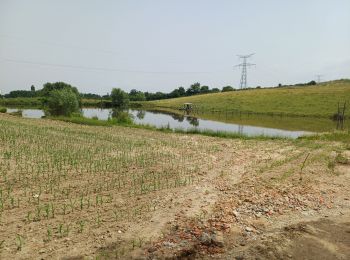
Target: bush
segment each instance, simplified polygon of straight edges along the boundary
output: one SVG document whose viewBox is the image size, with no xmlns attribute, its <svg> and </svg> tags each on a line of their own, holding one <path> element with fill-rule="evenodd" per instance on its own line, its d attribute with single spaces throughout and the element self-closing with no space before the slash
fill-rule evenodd
<svg viewBox="0 0 350 260">
<path fill-rule="evenodd" d="M 6 113 L 7 111 L 8 110 L 4 107 L 0 107 L 0 113 Z"/>
<path fill-rule="evenodd" d="M 47 102 L 48 108 L 48 112 L 52 115 L 59 116 L 57 115 L 67 116 L 71 116 L 73 112 L 74 113 L 79 111 L 79 103 L 78 98 L 76 94 L 73 90 L 66 88 L 59 90 L 52 90 L 49 95 Z"/>
</svg>

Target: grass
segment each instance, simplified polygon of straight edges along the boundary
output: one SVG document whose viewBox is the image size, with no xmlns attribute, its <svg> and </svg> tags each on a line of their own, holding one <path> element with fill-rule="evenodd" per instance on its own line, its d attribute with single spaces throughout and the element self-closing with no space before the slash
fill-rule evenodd
<svg viewBox="0 0 350 260">
<path fill-rule="evenodd" d="M 194 128 L 191 128 L 186 130 L 184 129 L 175 129 L 174 131 L 175 133 L 188 134 L 195 134 L 207 136 L 223 138 L 234 139 L 244 139 L 269 140 L 277 140 L 275 139 L 282 140 L 290 140 L 291 138 L 284 137 L 278 136 L 274 136 L 258 135 L 250 136 L 243 134 L 233 132 L 221 131 L 216 131 L 208 129 L 204 129 L 202 130 Z"/>
<path fill-rule="evenodd" d="M 350 144 L 350 132 L 349 130 L 347 131 L 335 131 L 327 133 L 323 133 L 312 135 L 300 137 L 300 139 L 304 140 L 319 141 L 331 141 L 342 142 Z"/>
<path fill-rule="evenodd" d="M 100 120 L 92 118 L 87 118 L 79 116 L 80 117 L 71 117 L 59 116 L 55 117 L 49 116 L 48 119 L 57 120 L 67 122 L 84 125 L 95 126 L 105 126 L 109 127 L 117 124 L 115 121 L 111 120 Z"/>
<path fill-rule="evenodd" d="M 177 109 L 182 107 L 183 103 L 189 102 L 194 104 L 199 111 L 241 111 L 246 113 L 250 112 L 260 114 L 274 114 L 296 116 L 304 116 L 329 117 L 337 111 L 338 102 L 350 101 L 350 80 L 339 80 L 329 82 L 314 86 L 307 86 L 299 87 L 293 86 L 280 88 L 258 89 L 252 89 L 220 93 L 198 95 L 187 97 L 146 102 L 140 103 L 146 108 L 168 108 Z"/>
</svg>

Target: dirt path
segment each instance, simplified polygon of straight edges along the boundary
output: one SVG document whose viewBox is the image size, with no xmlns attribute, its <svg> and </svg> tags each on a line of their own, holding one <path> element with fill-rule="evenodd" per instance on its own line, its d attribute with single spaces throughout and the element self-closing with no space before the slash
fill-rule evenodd
<svg viewBox="0 0 350 260">
<path fill-rule="evenodd" d="M 149 246 L 144 256 L 150 259 L 213 259 L 349 259 L 350 255 L 350 178 L 349 153 L 345 151 L 339 152 L 339 144 L 326 145 L 321 148 L 317 146 L 282 146 L 277 147 L 253 149 L 255 151 L 242 151 L 239 156 L 231 156 L 230 164 L 226 165 L 224 169 L 231 169 L 225 174 L 218 176 L 214 181 L 218 197 L 210 214 L 196 220 L 185 218 L 169 227 L 167 235 L 155 243 Z M 336 160 L 340 155 L 347 160 L 340 162 Z M 304 162 L 307 156 L 309 161 Z"/>
</svg>

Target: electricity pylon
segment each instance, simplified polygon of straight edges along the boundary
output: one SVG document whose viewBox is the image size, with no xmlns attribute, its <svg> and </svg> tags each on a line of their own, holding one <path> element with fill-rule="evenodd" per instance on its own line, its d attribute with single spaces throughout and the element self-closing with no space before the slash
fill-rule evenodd
<svg viewBox="0 0 350 260">
<path fill-rule="evenodd" d="M 234 67 L 242 67 L 242 70 L 240 82 L 240 89 L 247 88 L 247 67 L 252 66 L 257 64 L 249 63 L 247 63 L 247 59 L 251 57 L 251 56 L 255 54 L 244 55 L 238 55 L 239 58 L 244 60 L 239 64 Z"/>
</svg>

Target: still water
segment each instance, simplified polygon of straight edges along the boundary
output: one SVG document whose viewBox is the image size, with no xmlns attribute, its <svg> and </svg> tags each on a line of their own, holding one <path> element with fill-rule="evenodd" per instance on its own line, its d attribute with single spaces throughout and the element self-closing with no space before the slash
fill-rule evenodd
<svg viewBox="0 0 350 260">
<path fill-rule="evenodd" d="M 313 127 L 305 128 L 305 122 L 301 121 L 300 126 L 291 124 L 286 118 L 282 118 L 260 117 L 253 118 L 253 117 L 246 118 L 241 116 L 232 115 L 226 116 L 221 114 L 213 115 L 200 114 L 194 115 L 188 115 L 183 112 L 165 112 L 128 109 L 128 111 L 136 124 L 145 124 L 160 127 L 169 127 L 172 129 L 182 128 L 180 129 L 191 129 L 195 128 L 199 130 L 207 130 L 231 132 L 245 134 L 249 136 L 263 135 L 270 136 L 278 136 L 296 138 L 303 135 L 318 131 L 318 129 L 313 129 Z M 112 109 L 86 108 L 81 109 L 84 117 L 91 118 L 95 117 L 101 120 L 107 120 L 112 115 Z M 43 110 L 37 109 L 22 109 L 22 116 L 26 118 L 40 118 L 45 115 Z M 19 111 L 18 109 L 8 108 L 8 113 Z M 321 122 L 312 122 L 312 124 L 319 126 Z M 295 123 L 298 118 L 293 118 L 291 122 Z M 327 120 L 328 124 L 331 120 Z"/>
</svg>

